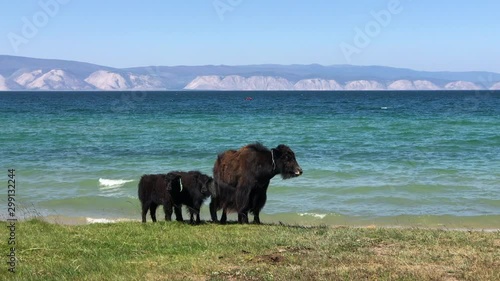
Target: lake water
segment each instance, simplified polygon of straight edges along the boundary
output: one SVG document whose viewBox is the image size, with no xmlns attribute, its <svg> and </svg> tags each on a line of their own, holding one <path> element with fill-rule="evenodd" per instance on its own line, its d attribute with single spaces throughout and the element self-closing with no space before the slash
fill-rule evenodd
<svg viewBox="0 0 500 281">
<path fill-rule="evenodd" d="M 210 175 L 217 153 L 258 141 L 270 148 L 282 143 L 292 147 L 304 172 L 301 177 L 285 180 L 277 176 L 271 181 L 266 205 L 262 212 L 262 221 L 309 224 L 396 225 L 490 228 L 500 228 L 500 92 L 485 91 L 387 92 L 195 92 L 0 92 L 1 151 L 0 164 L 4 171 L 4 186 L 7 190 L 7 169 L 16 169 L 16 197 L 18 216 L 37 214 L 62 217 L 104 219 L 141 219 L 136 186 L 141 175 L 147 173 L 165 173 L 172 170 L 199 170 Z M 208 199 L 202 210 L 202 218 L 208 220 Z M 7 191 L 0 200 L 7 210 Z M 233 213 L 228 219 L 237 220 Z"/>
</svg>

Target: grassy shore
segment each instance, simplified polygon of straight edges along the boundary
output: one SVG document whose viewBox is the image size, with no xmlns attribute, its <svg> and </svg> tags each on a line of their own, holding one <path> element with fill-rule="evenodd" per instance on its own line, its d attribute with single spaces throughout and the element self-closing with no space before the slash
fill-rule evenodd
<svg viewBox="0 0 500 281">
<path fill-rule="evenodd" d="M 310 227 L 271 225 L 220 225 L 208 223 L 196 226 L 174 222 L 163 222 L 142 224 L 138 222 L 125 222 L 110 224 L 68 225 L 53 224 L 37 220 L 16 222 L 16 254 L 18 261 L 15 274 L 8 273 L 6 261 L 2 263 L 1 279 L 6 280 L 340 280 L 500 280 L 500 232 L 428 230 L 424 229 L 329 227 Z M 7 261 L 9 228 L 1 227 L 3 257 Z"/>
</svg>

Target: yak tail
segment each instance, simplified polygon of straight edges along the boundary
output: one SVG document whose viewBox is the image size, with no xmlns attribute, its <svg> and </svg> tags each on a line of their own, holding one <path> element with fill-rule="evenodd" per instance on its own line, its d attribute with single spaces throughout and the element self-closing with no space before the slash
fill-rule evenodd
<svg viewBox="0 0 500 281">
<path fill-rule="evenodd" d="M 213 202 L 217 202 L 217 210 L 219 210 L 223 208 L 235 209 L 235 205 L 236 205 L 235 199 L 236 187 L 227 184 L 221 181 L 214 181 L 215 192 L 213 193 L 212 194 L 212 200 Z"/>
<path fill-rule="evenodd" d="M 220 192 L 220 188 L 217 186 L 219 185 L 216 180 L 212 180 L 209 185 L 208 188 L 209 193 L 212 198 L 217 198 L 219 196 Z"/>
<path fill-rule="evenodd" d="M 140 180 L 138 184 L 138 197 L 140 201 L 145 200 L 144 195 L 146 191 L 144 189 L 146 188 L 145 184 L 146 186 L 145 180 L 146 182 L 146 177 L 147 176 L 143 175 Z"/>
<path fill-rule="evenodd" d="M 227 197 L 228 200 L 233 197 L 235 193 L 236 187 L 227 184 L 223 182 L 218 180 L 214 180 L 213 188 L 211 185 L 209 188 L 212 192 L 212 196 L 215 197 L 219 197 L 224 196 L 222 197 Z"/>
<path fill-rule="evenodd" d="M 235 200 L 236 206 L 238 210 L 238 211 L 242 211 L 244 209 L 248 206 L 249 206 L 250 195 L 252 190 L 251 185 L 242 185 L 244 186 L 240 186 L 236 189 Z"/>
</svg>

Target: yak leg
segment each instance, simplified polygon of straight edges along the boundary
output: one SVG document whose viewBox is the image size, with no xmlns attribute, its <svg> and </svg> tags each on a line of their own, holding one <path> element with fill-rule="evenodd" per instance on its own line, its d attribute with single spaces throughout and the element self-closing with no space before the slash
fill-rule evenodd
<svg viewBox="0 0 500 281">
<path fill-rule="evenodd" d="M 173 211 L 172 210 L 172 205 L 168 203 L 165 203 L 163 204 L 165 216 L 165 221 L 171 221 Z"/>
<path fill-rule="evenodd" d="M 190 212 L 190 223 L 193 224 L 200 224 L 201 220 L 200 219 L 200 211 L 195 209 L 191 209 Z M 196 217 L 196 222 L 195 219 L 195 215 Z"/>
<path fill-rule="evenodd" d="M 158 205 L 154 202 L 150 204 L 150 215 L 153 222 L 154 222 L 158 221 L 156 219 L 156 210 Z"/>
<path fill-rule="evenodd" d="M 238 211 L 238 222 L 241 224 L 247 224 L 249 223 L 248 216 L 248 212 L 249 212 L 251 208 L 250 209 L 249 203 L 253 203 L 253 201 L 250 201 L 246 206 Z"/>
<path fill-rule="evenodd" d="M 201 206 L 203 203 L 203 201 L 202 200 L 195 202 L 195 203 L 192 209 L 193 210 L 195 215 L 196 215 L 196 224 L 200 224 L 201 220 L 200 219 L 200 212 Z M 190 219 L 193 221 L 193 218 Z"/>
<path fill-rule="evenodd" d="M 194 217 L 196 213 L 196 210 L 192 208 L 189 208 L 189 222 L 190 224 L 194 224 Z"/>
<path fill-rule="evenodd" d="M 238 222 L 241 224 L 248 224 L 248 213 L 252 206 L 250 205 L 254 202 L 252 200 L 253 191 L 255 183 L 242 179 L 237 185 L 236 192 L 234 197 L 237 208 L 238 214 Z"/>
<path fill-rule="evenodd" d="M 212 221 L 214 222 L 218 222 L 217 215 L 217 202 L 213 199 L 212 199 L 209 205 L 210 212 Z"/>
<path fill-rule="evenodd" d="M 196 224 L 200 224 L 201 222 L 200 215 L 200 211 L 198 208 L 196 211 Z"/>
<path fill-rule="evenodd" d="M 248 216 L 248 208 L 247 208 L 239 212 L 238 213 L 238 222 L 241 224 L 247 224 L 249 223 Z"/>
<path fill-rule="evenodd" d="M 254 209 L 253 211 L 254 215 L 254 223 L 257 224 L 261 224 L 260 218 L 259 216 L 260 212 L 264 205 L 266 201 L 267 197 L 268 196 L 264 193 L 259 196 L 256 196 L 254 200 L 254 205 L 253 203 Z"/>
<path fill-rule="evenodd" d="M 255 212 L 254 217 L 254 223 L 257 224 L 261 224 L 260 218 L 259 217 L 259 213 L 257 212 Z"/>
<path fill-rule="evenodd" d="M 182 206 L 173 205 L 175 206 L 173 207 L 175 212 L 176 220 L 176 221 L 183 222 L 182 210 Z"/>
<path fill-rule="evenodd" d="M 142 222 L 145 223 L 146 223 L 146 218 L 149 207 L 149 205 L 147 204 L 141 204 L 142 210 L 141 214 L 142 216 Z"/>
<path fill-rule="evenodd" d="M 221 224 L 226 224 L 227 220 L 227 209 L 225 208 L 223 208 L 223 210 L 220 221 Z"/>
</svg>

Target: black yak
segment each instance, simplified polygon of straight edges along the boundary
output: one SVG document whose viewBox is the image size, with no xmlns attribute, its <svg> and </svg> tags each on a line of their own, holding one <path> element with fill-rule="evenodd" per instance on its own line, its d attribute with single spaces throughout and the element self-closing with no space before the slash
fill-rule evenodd
<svg viewBox="0 0 500 281">
<path fill-rule="evenodd" d="M 191 171 L 187 172 L 178 171 L 174 172 L 170 172 L 181 176 L 181 191 L 179 197 L 179 202 L 187 207 L 190 214 L 190 223 L 193 224 L 195 223 L 194 217 L 196 214 L 196 224 L 200 223 L 200 209 L 205 199 L 209 197 L 214 188 L 213 185 L 213 178 L 198 171 Z"/>
<path fill-rule="evenodd" d="M 225 223 L 226 219 L 226 211 L 236 211 L 238 214 L 238 223 L 248 223 L 248 211 L 254 214 L 254 223 L 260 224 L 259 213 L 264 206 L 267 198 L 267 189 L 271 180 L 275 175 L 279 174 L 285 179 L 300 176 L 303 172 L 296 160 L 294 152 L 288 146 L 281 144 L 271 150 L 259 143 L 255 143 L 243 147 L 238 150 L 229 150 L 218 155 L 213 169 L 215 185 L 215 190 L 210 205 L 210 209 L 212 220 L 217 221 L 216 211 L 223 208 L 223 213 L 221 219 L 221 223 Z"/>
<path fill-rule="evenodd" d="M 138 197 L 141 202 L 142 214 L 142 222 L 145 223 L 148 210 L 150 211 L 150 215 L 153 222 L 156 222 L 156 210 L 159 205 L 163 205 L 166 221 L 170 221 L 173 212 L 172 209 L 174 206 L 177 221 L 183 221 L 181 209 L 179 203 L 179 198 L 181 190 L 180 181 L 180 175 L 173 173 L 167 174 L 151 174 L 142 176 L 138 185 Z"/>
</svg>

